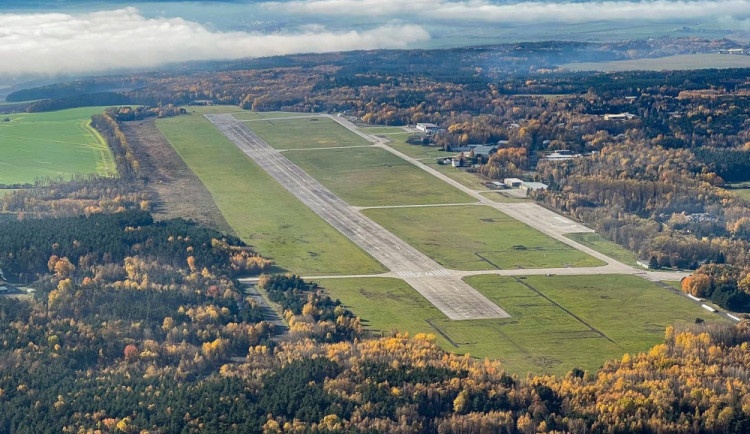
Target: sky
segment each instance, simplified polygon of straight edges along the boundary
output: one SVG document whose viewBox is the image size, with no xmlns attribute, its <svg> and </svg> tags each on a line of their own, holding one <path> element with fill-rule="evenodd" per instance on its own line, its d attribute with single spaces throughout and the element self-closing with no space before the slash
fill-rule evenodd
<svg viewBox="0 0 750 434">
<path fill-rule="evenodd" d="M 388 48 L 424 48 L 549 39 L 584 40 L 628 39 L 669 34 L 680 35 L 693 34 L 716 38 L 726 36 L 741 39 L 750 34 L 750 0 L 555 1 L 441 0 L 318 0 L 252 1 L 248 0 L 189 2 L 164 1 L 0 0 L 0 76 L 22 77 L 28 75 L 67 75 L 155 69 L 172 62 L 237 59 L 308 52 L 320 52 Z"/>
</svg>

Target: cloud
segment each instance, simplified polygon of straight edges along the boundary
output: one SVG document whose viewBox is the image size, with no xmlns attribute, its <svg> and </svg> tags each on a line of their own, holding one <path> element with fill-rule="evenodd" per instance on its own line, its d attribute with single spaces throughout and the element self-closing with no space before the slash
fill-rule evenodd
<svg viewBox="0 0 750 434">
<path fill-rule="evenodd" d="M 129 68 L 136 69 L 152 68 L 172 62 L 203 60 L 222 60 L 308 52 L 342 51 L 360 49 L 401 48 L 430 39 L 430 35 L 421 26 L 406 24 L 387 24 L 364 31 L 331 31 L 319 26 L 303 28 L 295 33 L 273 33 L 221 32 L 211 31 L 197 23 L 178 18 L 145 18 L 135 7 L 76 15 L 55 13 L 29 14 L 0 14 L 0 75 L 82 73 L 101 72 Z"/>
<path fill-rule="evenodd" d="M 509 4 L 499 4 L 484 0 L 409 0 L 294 0 L 286 2 L 266 2 L 264 8 L 288 13 L 336 16 L 383 16 L 422 20 L 426 19 L 494 23 L 515 23 L 544 22 L 577 23 L 597 21 L 613 21 L 636 20 L 661 21 L 689 20 L 724 17 L 750 16 L 750 0 L 714 0 L 672 1 L 666 0 L 557 2 L 528 1 Z"/>
</svg>

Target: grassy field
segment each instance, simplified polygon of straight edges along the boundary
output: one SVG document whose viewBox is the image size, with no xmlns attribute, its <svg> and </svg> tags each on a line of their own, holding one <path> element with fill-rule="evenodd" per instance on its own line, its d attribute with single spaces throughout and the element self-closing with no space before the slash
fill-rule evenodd
<svg viewBox="0 0 750 434">
<path fill-rule="evenodd" d="M 367 146 L 371 143 L 348 130 L 331 119 L 330 118 L 317 118 L 280 120 L 256 121 L 246 122 L 246 125 L 276 149 L 301 149 L 354 146 Z"/>
<path fill-rule="evenodd" d="M 487 187 L 483 183 L 490 180 L 476 174 L 467 172 L 465 169 L 455 168 L 449 165 L 439 165 L 433 160 L 425 160 L 423 163 L 463 185 L 476 190 L 487 190 Z"/>
<path fill-rule="evenodd" d="M 447 158 L 455 156 L 458 153 L 442 151 L 439 147 L 416 145 L 406 143 L 406 139 L 413 134 L 405 132 L 401 134 L 390 134 L 386 136 L 390 141 L 387 145 L 413 158 L 434 160 L 438 158 Z"/>
<path fill-rule="evenodd" d="M 745 182 L 741 183 L 732 184 L 727 186 L 727 190 L 728 190 L 737 195 L 741 198 L 747 201 L 750 201 L 750 182 Z"/>
<path fill-rule="evenodd" d="M 406 143 L 406 139 L 411 135 L 410 133 L 386 135 L 391 140 L 387 145 L 413 158 L 419 159 L 423 163 L 455 180 L 465 186 L 475 189 L 487 189 L 481 184 L 487 180 L 476 174 L 470 173 L 463 169 L 455 168 L 449 165 L 437 165 L 437 158 L 449 158 L 455 156 L 456 152 L 445 152 L 436 147 L 414 145 Z"/>
<path fill-rule="evenodd" d="M 387 137 L 394 135 L 400 136 L 403 135 L 409 136 L 411 133 L 404 131 L 402 127 L 391 127 L 375 126 L 373 127 L 363 127 L 359 128 L 361 132 L 372 135 L 383 135 Z"/>
<path fill-rule="evenodd" d="M 622 247 L 615 243 L 605 239 L 598 234 L 594 233 L 574 233 L 570 234 L 566 234 L 565 236 L 597 251 L 621 262 L 633 266 L 638 266 L 637 261 L 637 254 Z"/>
<path fill-rule="evenodd" d="M 285 156 L 350 204 L 358 206 L 425 204 L 475 202 L 472 198 L 406 161 L 380 148 L 351 148 L 308 151 L 286 151 Z"/>
<path fill-rule="evenodd" d="M 731 191 L 733 192 L 742 198 L 742 199 L 750 201 L 750 189 L 735 189 Z"/>
<path fill-rule="evenodd" d="M 533 229 L 495 209 L 485 206 L 454 206 L 448 207 L 373 209 L 363 210 L 365 214 L 447 268 L 465 270 L 483 270 L 498 269 L 562 267 L 571 266 L 598 266 L 604 263 Z"/>
<path fill-rule="evenodd" d="M 89 126 L 91 115 L 103 112 L 103 107 L 84 108 L 42 113 L 6 115 L 10 122 L 0 122 L 0 184 L 33 183 L 36 179 L 49 177 L 69 179 L 73 174 L 98 174 L 107 176 L 116 174 L 116 169 L 111 151 L 98 133 Z"/>
<path fill-rule="evenodd" d="M 603 62 L 591 62 L 571 63 L 560 65 L 561 68 L 566 68 L 575 71 L 603 71 L 610 72 L 634 70 L 688 70 L 718 68 L 745 68 L 750 67 L 750 56 L 736 55 L 729 55 L 714 53 L 696 54 L 679 55 L 656 58 L 646 58 L 627 60 Z"/>
<path fill-rule="evenodd" d="M 502 193 L 498 191 L 493 191 L 491 192 L 479 193 L 483 196 L 495 202 L 502 203 L 519 203 L 528 202 L 532 199 L 512 197 L 508 195 Z"/>
<path fill-rule="evenodd" d="M 305 206 L 242 153 L 203 116 L 195 115 L 158 120 L 157 125 L 183 159 L 206 186 L 228 223 L 243 240 L 252 245 L 262 254 L 274 260 L 280 266 L 295 273 L 314 274 L 349 274 L 372 273 L 385 271 L 382 266 Z"/>
<path fill-rule="evenodd" d="M 271 111 L 267 112 L 253 112 L 253 111 L 238 109 L 241 111 L 234 116 L 239 120 L 255 120 L 270 119 L 291 117 L 310 116 L 316 116 L 312 113 L 292 112 Z"/>
<path fill-rule="evenodd" d="M 368 329 L 389 333 L 394 330 L 433 333 L 446 350 L 478 357 L 498 358 L 510 371 L 523 375 L 528 372 L 563 374 L 575 367 L 593 370 L 609 359 L 621 357 L 623 353 L 645 351 L 663 340 L 665 327 L 674 323 L 692 323 L 697 316 L 709 321 L 725 321 L 688 301 L 636 276 L 537 276 L 519 279 L 487 275 L 470 277 L 468 282 L 511 314 L 513 318 L 494 320 L 451 321 L 402 281 L 391 279 L 333 279 L 320 281 L 322 285 L 333 298 L 338 298 L 363 319 Z"/>
</svg>

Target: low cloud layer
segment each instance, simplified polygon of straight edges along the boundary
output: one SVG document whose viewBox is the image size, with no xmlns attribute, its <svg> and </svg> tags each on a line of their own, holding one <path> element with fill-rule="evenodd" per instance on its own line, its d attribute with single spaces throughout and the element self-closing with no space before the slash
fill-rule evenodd
<svg viewBox="0 0 750 434">
<path fill-rule="evenodd" d="M 498 4 L 483 0 L 408 0 L 294 0 L 289 2 L 267 2 L 264 6 L 269 9 L 299 14 L 345 16 L 375 16 L 402 17 L 406 19 L 431 19 L 459 21 L 476 21 L 488 23 L 539 23 L 544 22 L 577 23 L 598 21 L 648 20 L 653 21 L 700 20 L 723 17 L 750 17 L 750 0 L 712 0 L 678 1 L 656 0 L 651 1 L 551 2 L 530 1 L 507 4 Z"/>
<path fill-rule="evenodd" d="M 0 75 L 92 73 L 128 68 L 140 69 L 157 67 L 166 63 L 199 60 L 222 60 L 308 52 L 320 52 L 386 48 L 400 48 L 430 39 L 430 35 L 418 25 L 383 25 L 370 30 L 334 32 L 321 27 L 307 27 L 295 33 L 277 33 L 269 34 L 238 32 L 217 32 L 208 30 L 202 25 L 179 18 L 145 18 L 134 7 L 117 10 L 76 15 L 52 13 L 36 14 L 0 14 Z"/>
</svg>

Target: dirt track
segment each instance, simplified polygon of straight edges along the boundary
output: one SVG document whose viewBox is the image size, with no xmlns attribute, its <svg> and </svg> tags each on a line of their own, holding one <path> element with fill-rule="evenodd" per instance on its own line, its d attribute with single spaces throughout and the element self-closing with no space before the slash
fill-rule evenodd
<svg viewBox="0 0 750 434">
<path fill-rule="evenodd" d="M 230 115 L 205 115 L 209 120 L 247 155 L 301 201 L 330 224 L 405 281 L 445 314 L 449 319 L 460 320 L 510 317 L 507 313 L 477 291 L 434 261 L 368 218 L 335 195 L 251 131 L 247 126 Z"/>
<path fill-rule="evenodd" d="M 146 185 L 155 199 L 152 204 L 152 212 L 156 218 L 164 219 L 188 216 L 195 221 L 228 233 L 234 232 L 226 222 L 207 189 L 188 167 L 156 127 L 153 119 L 143 121 L 123 122 L 121 126 L 141 167 L 141 172 L 147 174 Z"/>
</svg>

